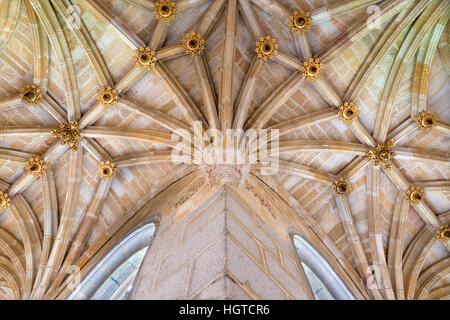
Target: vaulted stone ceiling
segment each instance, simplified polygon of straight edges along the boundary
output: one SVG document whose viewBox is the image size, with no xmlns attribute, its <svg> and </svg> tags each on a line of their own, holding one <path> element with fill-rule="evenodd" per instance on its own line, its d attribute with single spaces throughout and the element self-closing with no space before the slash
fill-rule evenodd
<svg viewBox="0 0 450 320">
<path fill-rule="evenodd" d="M 330 261 L 358 297 L 380 299 L 448 299 L 450 295 L 448 236 L 440 242 L 435 233 L 450 222 L 449 124 L 449 2 L 445 0 L 296 0 L 177 0 L 175 16 L 164 8 L 155 14 L 152 0 L 0 0 L 0 206 L 0 299 L 63 299 L 70 293 L 65 278 L 73 264 L 85 275 L 126 233 L 157 212 L 167 216 L 181 204 L 195 209 L 196 202 L 190 203 L 190 196 L 208 194 L 212 185 L 235 182 L 233 188 L 250 188 L 259 202 L 271 202 L 257 194 L 263 184 L 290 207 L 292 224 L 302 225 L 315 236 L 308 238 Z M 182 128 L 191 133 L 194 120 L 202 121 L 203 129 L 252 129 L 271 128 L 280 130 L 280 171 L 275 175 L 261 175 L 262 163 L 252 165 L 247 175 L 240 168 L 171 162 L 171 149 L 180 147 L 170 134 Z M 377 266 L 384 284 L 379 290 L 366 286 L 372 266 Z M 181 41 L 193 31 L 206 41 Z M 201 186 L 196 177 L 205 175 L 214 181 Z M 139 62 L 137 49 L 150 47 Z M 310 28 L 307 16 L 301 17 L 300 9 L 310 12 Z M 345 190 L 334 181 L 343 182 Z"/>
</svg>

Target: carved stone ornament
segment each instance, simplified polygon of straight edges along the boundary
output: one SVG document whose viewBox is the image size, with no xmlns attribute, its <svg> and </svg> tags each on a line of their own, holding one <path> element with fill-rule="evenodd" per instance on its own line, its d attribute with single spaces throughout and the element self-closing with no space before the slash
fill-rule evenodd
<svg viewBox="0 0 450 320">
<path fill-rule="evenodd" d="M 266 208 L 271 212 L 273 213 L 273 208 L 269 201 L 260 195 L 260 194 L 255 187 L 254 187 L 248 182 L 246 182 L 245 186 L 258 200 L 262 206 Z"/>
<path fill-rule="evenodd" d="M 204 177 L 200 178 L 190 186 L 188 190 L 184 193 L 182 197 L 176 202 L 175 207 L 176 208 L 180 207 L 182 205 L 196 193 L 205 183 L 205 179 L 203 178 Z"/>
<path fill-rule="evenodd" d="M 136 60 L 136 65 L 140 67 L 142 70 L 146 70 L 148 71 L 154 66 L 157 59 L 155 51 L 148 47 L 143 48 L 143 47 L 138 48 L 140 49 L 135 50 L 135 55 L 134 60 Z"/>
<path fill-rule="evenodd" d="M 4 210 L 10 207 L 11 206 L 11 202 L 8 194 L 0 191 L 0 211 Z"/>
<path fill-rule="evenodd" d="M 389 169 L 393 166 L 391 160 L 395 154 L 392 150 L 392 149 L 395 145 L 395 143 L 391 140 L 390 140 L 383 144 L 378 144 L 372 149 L 367 152 L 366 156 L 370 158 L 376 166 L 377 165 L 383 165 L 385 169 Z"/>
<path fill-rule="evenodd" d="M 407 190 L 406 195 L 405 197 L 410 204 L 417 204 L 422 201 L 425 195 L 425 193 L 423 187 L 419 186 L 413 186 L 409 189 Z"/>
<path fill-rule="evenodd" d="M 105 162 L 100 162 L 97 166 L 97 173 L 101 179 L 103 179 L 107 180 L 112 179 L 115 177 L 117 170 L 116 164 L 109 161 L 103 161 Z"/>
<path fill-rule="evenodd" d="M 27 84 L 26 87 L 21 89 L 21 93 L 22 101 L 26 103 L 26 105 L 31 105 L 35 106 L 39 103 L 43 96 L 40 92 L 40 89 L 35 86 L 34 84 L 32 85 Z"/>
<path fill-rule="evenodd" d="M 344 197 L 348 196 L 353 189 L 353 186 L 349 179 L 344 178 L 341 178 L 334 180 L 332 187 L 333 187 L 333 191 L 337 197 Z"/>
<path fill-rule="evenodd" d="M 355 102 L 347 102 L 347 101 L 341 106 L 340 106 L 338 111 L 339 119 L 343 121 L 347 124 L 351 124 L 352 122 L 358 118 L 359 111 L 357 110 L 358 106 L 353 103 Z"/>
<path fill-rule="evenodd" d="M 305 33 L 311 26 L 312 19 L 309 12 L 302 10 L 296 11 L 298 10 L 294 10 L 292 15 L 289 18 L 289 20 L 288 24 L 291 28 L 292 32 L 298 33 Z"/>
<path fill-rule="evenodd" d="M 207 174 L 208 178 L 208 184 L 212 186 L 220 186 L 225 184 L 229 184 L 234 187 L 238 187 L 246 178 L 249 172 L 250 167 L 247 165 L 230 165 L 222 164 L 220 165 L 205 165 L 204 169 Z"/>
<path fill-rule="evenodd" d="M 419 130 L 424 130 L 425 132 L 430 131 L 432 131 L 439 120 L 440 119 L 436 112 L 426 111 L 420 113 L 417 119 L 416 123 L 419 128 Z"/>
<path fill-rule="evenodd" d="M 437 239 L 441 241 L 446 243 L 447 242 L 450 240 L 450 229 L 447 223 L 444 225 L 439 228 L 441 229 L 437 231 Z"/>
<path fill-rule="evenodd" d="M 265 37 L 261 37 L 256 43 L 256 47 L 255 52 L 257 53 L 257 57 L 266 61 L 269 59 L 273 59 L 274 57 L 278 52 L 278 50 L 277 50 L 279 46 L 276 39 L 269 37 L 271 36 L 267 36 Z"/>
<path fill-rule="evenodd" d="M 104 107 L 106 109 L 111 107 L 118 102 L 118 98 L 119 98 L 116 90 L 111 88 L 109 85 L 108 87 L 104 87 L 100 90 L 97 91 L 98 94 L 96 98 Z"/>
<path fill-rule="evenodd" d="M 41 158 L 37 157 L 32 157 L 27 161 L 26 165 L 25 170 L 28 175 L 33 175 L 39 177 L 40 177 L 47 172 L 47 164 Z"/>
<path fill-rule="evenodd" d="M 310 58 L 306 61 L 304 61 L 302 68 L 302 77 L 306 79 L 307 80 L 311 80 L 313 81 L 321 77 L 321 73 L 323 73 L 324 72 L 323 67 L 324 64 L 320 62 L 320 59 L 316 58 L 317 59 Z"/>
</svg>

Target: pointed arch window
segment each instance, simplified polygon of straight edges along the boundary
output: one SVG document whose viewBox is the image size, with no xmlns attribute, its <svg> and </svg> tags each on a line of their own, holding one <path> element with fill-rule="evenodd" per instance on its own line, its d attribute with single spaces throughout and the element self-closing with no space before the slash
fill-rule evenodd
<svg viewBox="0 0 450 320">
<path fill-rule="evenodd" d="M 155 227 L 155 223 L 148 223 L 131 232 L 103 257 L 103 259 L 95 266 L 69 296 L 68 300 L 125 300 L 131 290 L 132 284 L 154 235 Z"/>
<path fill-rule="evenodd" d="M 316 300 L 353 300 L 354 297 L 343 282 L 323 256 L 316 250 L 304 239 L 298 235 L 293 236 L 294 246 L 306 276 Z"/>
</svg>

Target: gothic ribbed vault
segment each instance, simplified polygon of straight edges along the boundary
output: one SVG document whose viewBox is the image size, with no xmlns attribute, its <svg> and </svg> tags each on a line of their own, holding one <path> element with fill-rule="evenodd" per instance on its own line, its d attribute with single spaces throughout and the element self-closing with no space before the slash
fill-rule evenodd
<svg viewBox="0 0 450 320">
<path fill-rule="evenodd" d="M 83 277 L 129 232 L 154 214 L 163 220 L 181 208 L 192 210 L 225 183 L 237 194 L 247 195 L 248 203 L 266 207 L 266 217 L 285 232 L 284 225 L 293 226 L 322 253 L 358 299 L 449 299 L 450 291 L 448 230 L 440 241 L 436 234 L 450 222 L 449 142 L 450 101 L 449 2 L 445 0 L 180 0 L 160 6 L 148 0 L 0 0 L 0 299 L 65 299 L 70 293 L 70 274 L 76 265 Z M 195 120 L 205 129 L 279 129 L 279 172 L 274 175 L 261 174 L 267 165 L 262 157 L 248 168 L 172 162 L 172 150 L 186 147 L 173 140 L 172 133 L 190 136 Z M 374 265 L 379 272 L 381 287 L 367 286 Z"/>
</svg>

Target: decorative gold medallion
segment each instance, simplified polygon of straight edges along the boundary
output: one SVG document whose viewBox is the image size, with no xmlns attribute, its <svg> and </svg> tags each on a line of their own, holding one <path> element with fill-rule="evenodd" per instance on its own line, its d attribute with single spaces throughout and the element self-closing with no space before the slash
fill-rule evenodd
<svg viewBox="0 0 450 320">
<path fill-rule="evenodd" d="M 35 86 L 34 84 L 32 85 L 27 84 L 26 87 L 21 89 L 21 93 L 22 101 L 26 103 L 26 105 L 31 105 L 35 106 L 39 103 L 43 96 L 40 92 L 40 89 Z"/>
<path fill-rule="evenodd" d="M 407 190 L 406 195 L 405 197 L 410 204 L 414 204 L 416 205 L 421 201 L 422 201 L 425 195 L 425 193 L 423 187 L 419 186 L 411 186 L 410 189 Z"/>
<path fill-rule="evenodd" d="M 448 224 L 446 224 L 440 227 L 440 230 L 437 231 L 437 239 L 443 242 L 448 242 L 450 239 L 450 229 Z"/>
<path fill-rule="evenodd" d="M 154 3 L 154 8 L 153 10 L 155 14 L 155 18 L 163 22 L 169 22 L 174 19 L 175 19 L 177 10 L 175 7 L 175 3 L 176 2 L 159 0 Z"/>
<path fill-rule="evenodd" d="M 32 157 L 27 161 L 26 165 L 25 170 L 28 175 L 33 175 L 39 177 L 40 177 L 47 172 L 47 164 L 41 158 L 37 157 Z"/>
<path fill-rule="evenodd" d="M 439 120 L 440 119 L 436 112 L 426 111 L 420 113 L 417 119 L 416 123 L 420 130 L 424 130 L 425 132 L 430 131 L 434 129 L 434 127 Z"/>
<path fill-rule="evenodd" d="M 8 194 L 0 191 L 0 211 L 4 210 L 10 207 L 11 207 L 11 202 Z"/>
<path fill-rule="evenodd" d="M 334 180 L 332 187 L 333 187 L 333 191 L 337 197 L 345 197 L 353 190 L 353 186 L 349 179 L 342 178 Z"/>
<path fill-rule="evenodd" d="M 138 48 L 140 49 L 135 50 L 135 55 L 134 60 L 136 60 L 136 65 L 140 67 L 142 70 L 146 70 L 148 71 L 153 67 L 154 67 L 156 60 L 157 62 L 156 52 L 151 49 L 151 48 L 147 47 L 143 48 L 143 47 Z"/>
<path fill-rule="evenodd" d="M 355 102 L 349 102 L 345 101 L 343 105 L 339 107 L 338 116 L 339 114 L 339 119 L 345 122 L 346 123 L 351 123 L 358 118 L 359 111 L 357 110 L 358 106 L 353 103 Z"/>
<path fill-rule="evenodd" d="M 267 36 L 265 37 L 266 38 L 262 37 L 256 43 L 256 47 L 255 52 L 257 53 L 257 57 L 266 61 L 269 59 L 273 59 L 274 55 L 278 53 L 278 50 L 277 50 L 279 46 L 276 39 L 269 37 L 271 36 Z"/>
<path fill-rule="evenodd" d="M 320 62 L 320 59 L 316 58 L 317 59 L 310 58 L 308 59 L 310 60 L 304 61 L 302 69 L 302 77 L 307 79 L 305 80 L 316 80 L 316 79 L 321 77 L 321 73 L 323 73 L 324 72 L 323 67 L 324 64 Z"/>
<path fill-rule="evenodd" d="M 393 166 L 392 165 L 391 159 L 393 158 L 395 154 L 392 150 L 392 149 L 395 145 L 395 144 L 391 139 L 384 144 L 378 144 L 372 149 L 367 152 L 366 156 L 373 160 L 374 164 L 377 165 L 383 165 L 385 169 L 389 169 Z"/>
<path fill-rule="evenodd" d="M 305 12 L 304 10 L 299 10 L 301 11 L 294 10 L 292 15 L 289 18 L 290 22 L 289 20 L 288 24 L 291 28 L 292 32 L 300 33 L 303 32 L 305 33 L 311 26 L 312 19 L 309 12 Z"/>
<path fill-rule="evenodd" d="M 204 46 L 205 40 L 198 34 L 193 31 L 190 34 L 188 33 L 185 34 L 185 38 L 182 39 L 182 43 L 184 48 L 185 48 L 185 54 L 188 55 L 194 56 L 201 53 L 205 48 Z"/>
<path fill-rule="evenodd" d="M 100 162 L 97 167 L 97 174 L 98 174 L 100 178 L 105 179 L 107 180 L 112 179 L 115 177 L 117 169 L 116 164 L 109 161 L 103 161 L 105 162 Z"/>
<path fill-rule="evenodd" d="M 54 137 L 60 137 L 61 143 L 61 145 L 69 144 L 71 150 L 76 151 L 78 148 L 77 143 L 80 137 L 79 127 L 77 121 L 72 121 L 68 124 L 61 123 L 59 129 L 55 129 L 51 131 L 51 135 Z"/>
<path fill-rule="evenodd" d="M 117 104 L 118 100 L 118 95 L 116 90 L 111 88 L 109 85 L 108 87 L 104 87 L 100 90 L 97 91 L 98 94 L 96 98 L 102 104 L 103 104 L 105 109 L 112 107 L 113 104 Z"/>
</svg>

